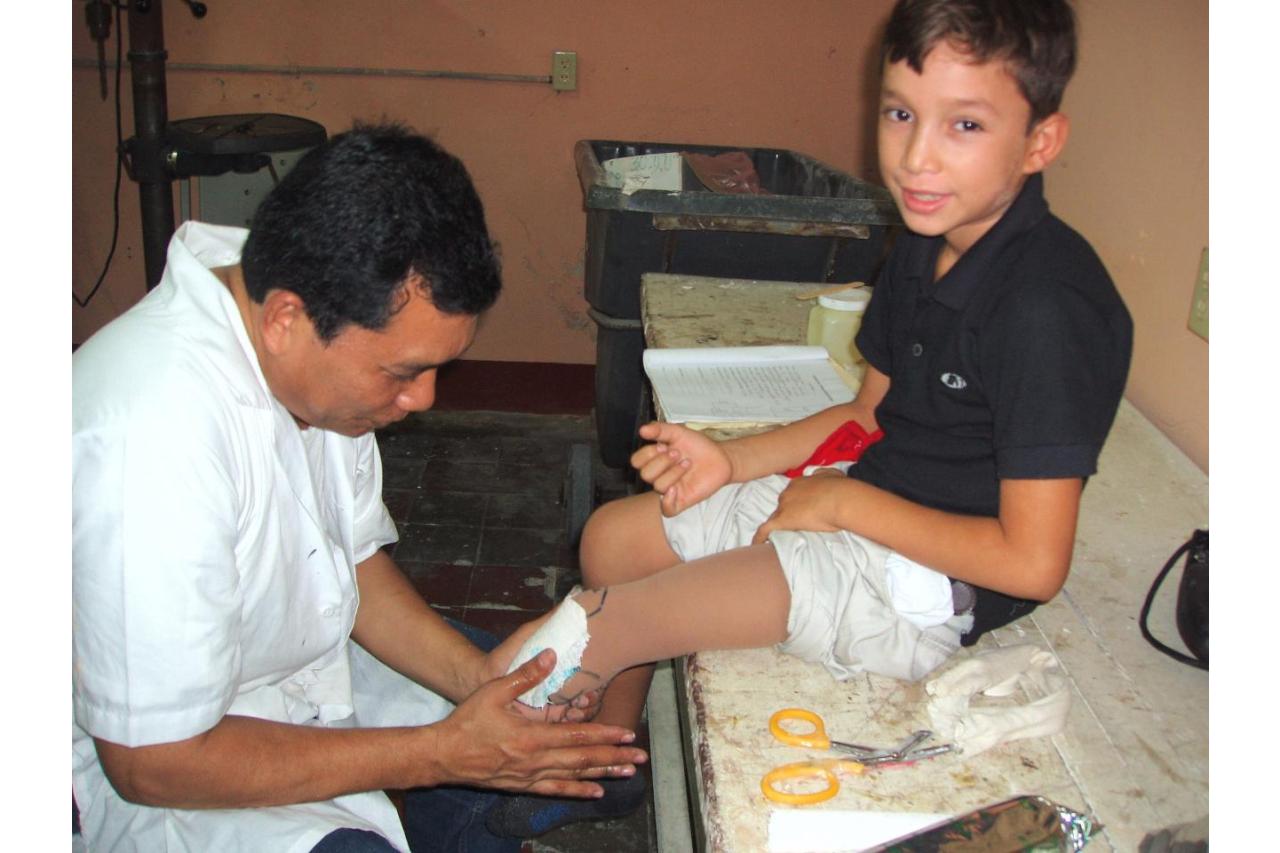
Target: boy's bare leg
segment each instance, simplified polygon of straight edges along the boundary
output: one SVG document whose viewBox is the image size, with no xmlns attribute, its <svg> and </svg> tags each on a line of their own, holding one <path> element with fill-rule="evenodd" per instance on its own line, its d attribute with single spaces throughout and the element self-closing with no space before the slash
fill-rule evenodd
<svg viewBox="0 0 1280 853">
<path fill-rule="evenodd" d="M 580 671 L 568 680 L 552 701 L 567 702 L 583 691 L 597 689 L 628 667 L 703 650 L 766 647 L 786 640 L 791 593 L 772 545 L 766 543 L 716 554 L 676 566 L 630 583 L 582 592 L 574 598 L 586 613 L 590 639 L 582 658 Z"/>
<path fill-rule="evenodd" d="M 677 564 L 681 560 L 668 544 L 662 522 L 658 493 L 648 492 L 607 503 L 598 508 L 589 518 L 584 528 L 580 548 L 580 555 L 583 575 L 588 587 L 625 583 L 642 578 Z"/>
<path fill-rule="evenodd" d="M 599 587 L 576 597 L 588 615 L 587 624 L 590 635 L 579 673 L 562 687 L 560 696 L 599 685 L 604 681 L 582 674 L 593 667 L 606 675 L 631 665 L 610 683 L 599 719 L 638 721 L 647 693 L 653 666 L 630 666 L 638 661 L 656 660 L 698 649 L 763 646 L 784 640 L 791 595 L 773 548 L 768 544 L 721 554 L 684 565 L 666 544 L 655 494 L 610 503 L 593 515 L 583 534 L 584 582 Z M 502 837 L 532 838 L 570 822 L 618 817 L 632 812 L 644 801 L 647 784 L 639 773 L 631 778 L 601 780 L 606 796 L 596 801 L 526 796 L 503 798 L 485 818 L 490 831 Z"/>
<path fill-rule="evenodd" d="M 589 589 L 601 589 L 635 581 L 679 564 L 679 558 L 669 546 L 663 529 L 657 493 L 649 492 L 603 505 L 592 514 L 584 528 L 580 548 L 580 560 L 584 586 Z M 595 721 L 603 723 L 621 725 L 634 729 L 638 726 L 647 697 L 654 669 L 653 664 L 641 664 L 621 673 L 611 682 Z"/>
</svg>

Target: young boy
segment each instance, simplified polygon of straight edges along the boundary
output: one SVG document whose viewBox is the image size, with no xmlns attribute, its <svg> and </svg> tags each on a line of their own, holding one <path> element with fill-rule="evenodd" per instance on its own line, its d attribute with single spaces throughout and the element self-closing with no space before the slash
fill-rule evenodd
<svg viewBox="0 0 1280 853">
<path fill-rule="evenodd" d="M 514 658 L 554 644 L 563 667 L 530 702 L 557 704 L 611 681 L 599 719 L 629 726 L 638 722 L 652 668 L 637 665 L 700 650 L 771 646 L 823 663 L 838 678 L 864 670 L 915 680 L 965 645 L 1055 596 L 1068 574 L 1083 481 L 1092 474 L 1124 389 L 1131 349 L 1132 322 L 1106 271 L 1085 240 L 1047 211 L 1040 173 L 1062 152 L 1069 121 L 1057 110 L 1075 61 L 1074 15 L 1065 0 L 899 0 L 885 31 L 878 135 L 880 170 L 907 226 L 886 263 L 856 342 L 869 365 L 858 399 L 768 433 L 719 443 L 676 424 L 648 423 L 632 462 L 653 491 L 604 506 L 588 521 L 581 548 L 587 590 L 564 602 Z M 557 810 L 564 821 L 612 815 L 641 800 L 643 781 L 615 779 L 606 799 Z M 516 834 L 542 828 L 547 812 L 514 801 L 495 812 L 489 826 Z M 839 467 L 809 455 L 838 429 L 849 449 Z M 789 479 L 779 472 L 813 463 L 810 475 Z M 523 630 L 498 653 L 505 654 L 529 633 Z"/>
</svg>

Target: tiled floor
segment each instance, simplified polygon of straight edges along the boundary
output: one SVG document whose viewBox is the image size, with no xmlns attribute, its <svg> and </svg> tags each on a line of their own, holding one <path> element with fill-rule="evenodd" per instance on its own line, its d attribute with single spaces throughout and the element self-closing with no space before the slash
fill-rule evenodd
<svg viewBox="0 0 1280 853">
<path fill-rule="evenodd" d="M 551 608 L 579 579 L 575 550 L 568 541 L 564 491 L 569 474 L 570 448 L 576 444 L 594 444 L 594 425 L 591 416 L 452 411 L 433 411 L 411 418 L 378 434 L 384 468 L 385 500 L 402 536 L 392 555 L 428 601 L 442 613 L 501 635 Z M 651 803 L 627 819 L 599 824 L 578 824 L 548 834 L 526 848 L 535 851 L 643 853 L 656 849 Z M 618 472 L 603 468 L 596 459 L 592 474 L 596 497 L 603 501 L 626 493 L 626 482 Z"/>
</svg>

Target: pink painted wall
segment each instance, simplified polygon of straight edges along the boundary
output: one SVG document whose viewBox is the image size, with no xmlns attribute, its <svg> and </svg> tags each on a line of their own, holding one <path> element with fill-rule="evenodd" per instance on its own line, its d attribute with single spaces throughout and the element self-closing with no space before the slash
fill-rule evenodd
<svg viewBox="0 0 1280 853">
<path fill-rule="evenodd" d="M 201 22 L 172 0 L 165 4 L 166 44 L 171 62 L 361 66 L 549 75 L 552 50 L 574 50 L 579 55 L 579 89 L 559 94 L 544 84 L 322 76 L 303 77 L 173 72 L 167 77 L 170 118 L 241 112 L 282 112 L 311 118 L 336 133 L 356 118 L 395 117 L 435 136 L 469 165 L 504 257 L 505 289 L 467 356 L 482 359 L 581 363 L 594 362 L 594 331 L 583 296 L 585 217 L 571 149 L 578 138 L 648 140 L 785 148 L 805 152 L 842 169 L 865 176 L 870 152 L 867 69 L 878 27 L 892 4 L 887 0 L 789 3 L 749 0 L 692 3 L 660 0 L 635 3 L 378 0 L 366 4 L 325 0 L 219 0 Z M 82 297 L 93 285 L 109 245 L 113 120 L 110 106 L 98 100 L 96 70 L 76 70 L 73 89 L 74 287 Z M 126 180 L 121 195 L 121 244 L 104 290 L 87 309 L 73 308 L 73 337 L 79 342 L 143 295 L 137 189 Z M 96 55 L 80 17 L 74 17 L 73 51 L 76 58 Z M 125 136 L 133 135 L 125 73 Z"/>
<path fill-rule="evenodd" d="M 1072 119 L 1072 133 L 1064 154 L 1045 176 L 1052 209 L 1088 238 L 1109 269 L 1135 320 L 1135 346 L 1126 397 L 1206 472 L 1209 465 L 1209 344 L 1186 328 L 1202 249 L 1209 244 L 1208 0 L 1077 0 L 1081 37 L 1079 69 L 1067 93 L 1063 109 Z"/>
<path fill-rule="evenodd" d="M 167 44 L 171 62 L 330 65 L 547 74 L 553 49 L 575 50 L 579 57 L 579 91 L 557 94 L 548 85 L 436 80 L 278 76 L 173 72 L 168 79 L 170 117 L 271 110 L 312 118 L 336 133 L 356 118 L 395 117 L 434 135 L 469 164 L 504 255 L 506 288 L 467 357 L 479 359 L 587 363 L 594 361 L 594 333 L 582 294 L 584 215 L 571 150 L 581 138 L 669 141 L 799 150 L 861 177 L 874 177 L 870 92 L 874 91 L 873 45 L 892 0 L 722 0 L 592 4 L 562 0 L 373 0 L 364 4 L 326 0 L 219 0 L 201 22 L 172 0 L 165 7 Z M 1093 241 L 1134 314 L 1137 333 L 1128 397 L 1205 470 L 1208 466 L 1208 345 L 1185 329 L 1198 257 L 1208 238 L 1207 0 L 1078 0 L 1082 37 L 1080 69 L 1064 104 L 1074 128 L 1066 153 L 1046 176 L 1053 209 Z M 76 70 L 73 83 L 73 289 L 83 297 L 93 285 L 109 246 L 114 135 L 111 106 L 98 100 L 96 71 Z M 112 272 L 88 309 L 73 308 L 73 341 L 80 342 L 143 295 L 136 187 L 126 180 L 121 191 L 121 237 Z M 95 56 L 78 8 L 72 19 L 72 53 L 80 59 Z M 125 136 L 133 134 L 125 73 Z"/>
</svg>

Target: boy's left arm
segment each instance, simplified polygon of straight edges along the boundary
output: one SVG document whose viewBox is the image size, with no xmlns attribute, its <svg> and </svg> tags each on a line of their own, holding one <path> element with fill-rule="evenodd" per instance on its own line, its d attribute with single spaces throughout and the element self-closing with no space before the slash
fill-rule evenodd
<svg viewBox="0 0 1280 853">
<path fill-rule="evenodd" d="M 1078 478 L 1046 479 L 1005 479 L 1000 482 L 1000 513 L 998 518 L 963 515 L 925 507 L 866 483 L 834 473 L 795 479 L 781 494 L 776 512 L 756 531 L 755 542 L 764 542 L 773 530 L 832 531 L 842 529 L 864 535 L 911 559 L 957 579 L 1019 598 L 1048 601 L 1064 584 L 1070 566 L 1083 481 Z"/>
</svg>

